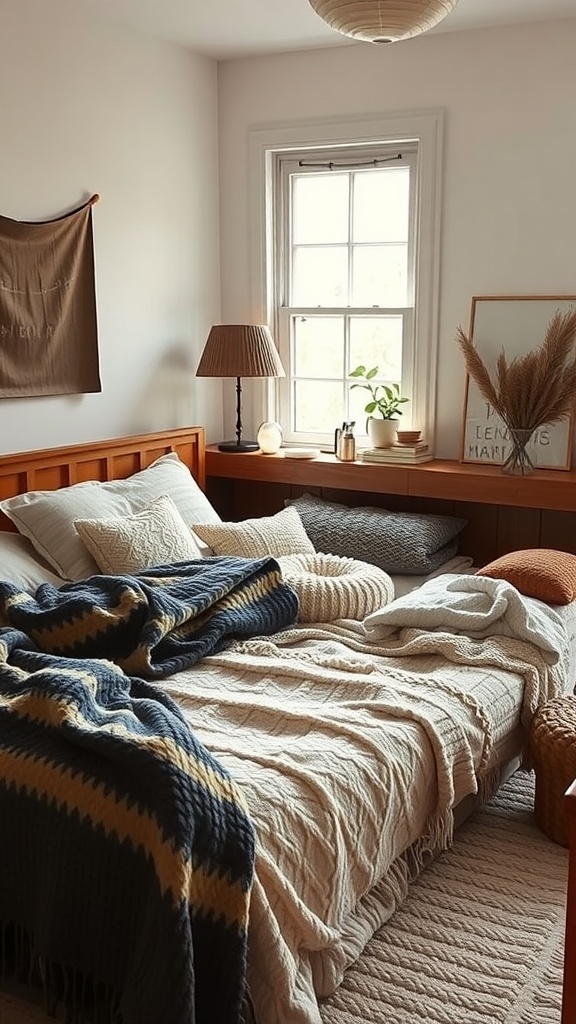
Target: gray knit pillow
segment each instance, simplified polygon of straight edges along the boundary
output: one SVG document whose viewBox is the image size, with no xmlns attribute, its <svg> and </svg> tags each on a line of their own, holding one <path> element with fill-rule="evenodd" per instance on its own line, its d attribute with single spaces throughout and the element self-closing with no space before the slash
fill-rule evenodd
<svg viewBox="0 0 576 1024">
<path fill-rule="evenodd" d="M 458 535 L 466 524 L 466 520 L 456 517 L 422 513 L 394 512 L 374 507 L 361 507 L 351 508 L 343 504 L 326 501 L 307 493 L 299 498 L 287 500 L 285 504 L 296 506 L 305 530 L 317 551 L 330 553 L 371 563 L 391 574 L 419 575 L 433 572 L 458 551 Z"/>
</svg>

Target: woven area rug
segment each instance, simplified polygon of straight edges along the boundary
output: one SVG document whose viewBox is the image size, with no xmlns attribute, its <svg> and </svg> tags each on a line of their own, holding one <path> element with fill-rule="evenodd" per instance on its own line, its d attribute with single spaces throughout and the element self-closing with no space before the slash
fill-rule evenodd
<svg viewBox="0 0 576 1024">
<path fill-rule="evenodd" d="M 454 846 L 434 862 L 413 885 L 408 898 L 390 922 L 373 937 L 357 964 L 350 968 L 341 987 L 322 1007 L 323 1024 L 560 1024 L 565 903 L 568 851 L 548 840 L 535 825 L 533 815 L 533 776 L 517 771 L 483 812 L 478 813 L 459 828 Z M 49 1020 L 40 1009 L 0 993 L 0 1024 L 49 1024 Z"/>
<path fill-rule="evenodd" d="M 535 824 L 533 813 L 533 775 L 519 771 L 509 780 L 490 804 L 459 827 L 454 846 L 430 865 L 413 885 L 407 899 L 391 920 L 372 938 L 359 961 L 350 968 L 341 987 L 322 1007 L 323 1024 L 560 1024 L 568 851 L 547 839 Z"/>
</svg>

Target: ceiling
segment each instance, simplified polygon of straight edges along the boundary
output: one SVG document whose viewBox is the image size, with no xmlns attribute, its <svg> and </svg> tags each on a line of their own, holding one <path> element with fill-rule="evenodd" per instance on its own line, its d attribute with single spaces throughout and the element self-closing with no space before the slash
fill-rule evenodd
<svg viewBox="0 0 576 1024">
<path fill-rule="evenodd" d="M 94 11 L 215 59 L 223 59 L 350 44 L 355 42 L 327 26 L 312 9 L 307 0 L 79 0 L 83 5 Z M 459 0 L 457 6 L 433 32 L 445 32 L 567 17 L 576 17 L 576 0 Z"/>
</svg>

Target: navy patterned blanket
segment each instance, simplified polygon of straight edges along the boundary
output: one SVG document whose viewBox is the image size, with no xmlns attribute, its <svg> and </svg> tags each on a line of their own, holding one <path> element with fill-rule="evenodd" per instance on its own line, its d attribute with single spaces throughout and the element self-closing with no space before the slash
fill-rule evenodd
<svg viewBox="0 0 576 1024">
<path fill-rule="evenodd" d="M 57 588 L 43 583 L 33 597 L 7 582 L 0 582 L 0 625 L 11 625 L 27 633 L 42 651 L 76 657 L 107 658 L 114 661 L 128 674 L 161 677 L 191 666 L 203 657 L 221 650 L 231 639 L 272 633 L 297 620 L 299 598 L 283 580 L 278 562 L 271 558 L 252 559 L 224 556 L 155 567 L 135 575 L 121 576 L 95 576 Z"/>
<path fill-rule="evenodd" d="M 2 960 L 25 962 L 26 971 L 38 973 L 50 998 L 64 1000 L 72 1019 L 83 1020 L 91 1002 L 107 1006 L 110 1020 L 124 1024 L 239 1024 L 244 993 L 247 925 L 254 856 L 254 835 L 243 797 L 222 765 L 196 740 L 178 707 L 157 684 L 137 677 L 167 675 L 222 647 L 231 637 L 270 633 L 295 620 L 298 598 L 282 581 L 278 564 L 271 559 L 211 559 L 156 569 L 131 577 L 95 577 L 57 589 L 44 584 L 33 597 L 4 582 L 0 584 L 0 913 Z"/>
</svg>

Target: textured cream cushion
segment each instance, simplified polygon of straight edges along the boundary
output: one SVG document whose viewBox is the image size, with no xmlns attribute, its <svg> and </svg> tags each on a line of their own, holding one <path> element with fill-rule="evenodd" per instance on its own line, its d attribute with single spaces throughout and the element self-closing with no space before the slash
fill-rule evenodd
<svg viewBox="0 0 576 1024">
<path fill-rule="evenodd" d="M 218 555 L 232 555 L 245 557 L 278 556 L 299 553 L 314 553 L 315 549 L 304 529 L 297 510 L 289 506 L 273 516 L 245 520 L 238 523 L 193 523 L 192 528 L 195 534 Z"/>
<path fill-rule="evenodd" d="M 174 452 L 159 458 L 148 467 L 125 479 L 106 482 L 88 481 L 57 490 L 27 492 L 0 502 L 0 507 L 15 524 L 19 532 L 30 539 L 35 548 L 63 578 L 77 580 L 98 572 L 98 567 L 75 528 L 74 523 L 77 519 L 123 517 L 147 508 L 153 500 L 164 494 L 170 495 L 187 525 L 195 522 L 219 522 L 220 518 L 194 479 L 190 471 Z"/>
<path fill-rule="evenodd" d="M 171 498 L 165 495 L 158 498 L 146 509 L 126 517 L 116 517 L 105 519 L 77 520 L 74 525 L 102 572 L 109 574 L 122 574 L 138 572 L 151 566 L 198 559 L 202 556 L 191 530 L 184 521 Z"/>
<path fill-rule="evenodd" d="M 47 582 L 57 586 L 62 585 L 64 581 L 53 573 L 47 562 L 37 554 L 31 543 L 26 538 L 15 532 L 0 531 L 0 579 L 13 583 L 24 590 L 33 593 L 40 584 Z"/>
<path fill-rule="evenodd" d="M 565 605 L 576 599 L 576 556 L 563 551 L 551 549 L 525 549 L 508 553 L 477 570 L 477 574 L 507 581 L 523 594 L 552 604 Z"/>
<path fill-rule="evenodd" d="M 394 599 L 394 584 L 389 575 L 377 566 L 346 557 L 323 553 L 284 556 L 279 559 L 283 577 L 298 594 L 300 604 L 299 621 L 308 622 L 329 622 L 341 618 L 363 620 L 365 616 L 385 606 Z"/>
</svg>

